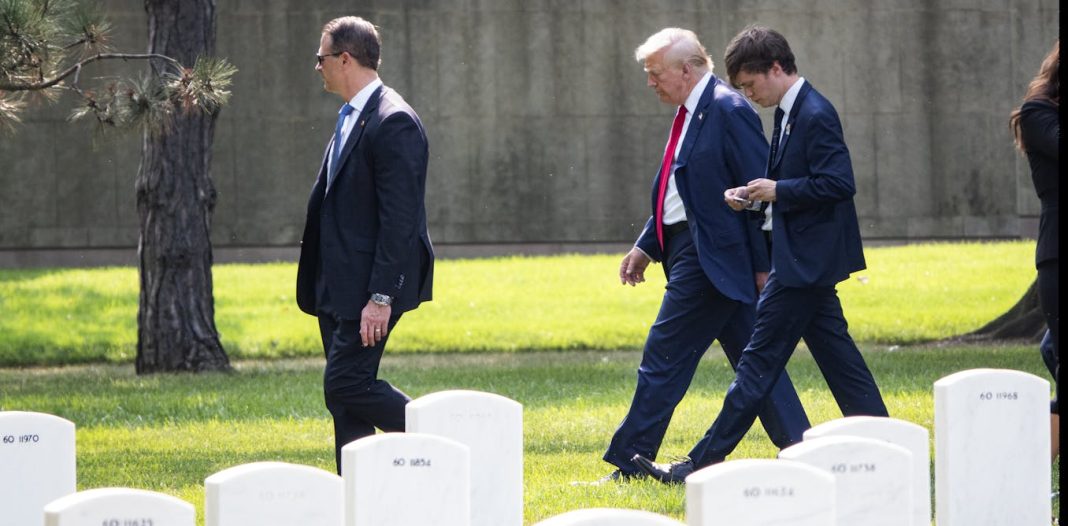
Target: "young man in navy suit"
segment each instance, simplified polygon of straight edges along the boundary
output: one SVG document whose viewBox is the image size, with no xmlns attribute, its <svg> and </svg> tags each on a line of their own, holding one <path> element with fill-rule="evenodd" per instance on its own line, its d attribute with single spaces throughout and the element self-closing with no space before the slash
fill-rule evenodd
<svg viewBox="0 0 1068 526">
<path fill-rule="evenodd" d="M 637 386 L 630 409 L 614 435 L 603 459 L 618 468 L 598 482 L 618 481 L 642 474 L 631 460 L 637 453 L 655 459 L 674 410 L 688 389 L 700 359 L 714 340 L 719 340 L 731 364 L 735 363 L 749 337 L 755 312 L 754 303 L 770 268 L 758 221 L 733 212 L 718 201 L 726 190 L 746 183 L 762 173 L 767 147 L 757 114 L 744 98 L 712 74 L 712 61 L 692 31 L 669 27 L 655 34 L 636 50 L 636 59 L 644 65 L 649 85 L 662 101 L 678 109 L 663 157 L 652 188 L 652 213 L 633 249 L 624 257 L 619 272 L 621 282 L 632 286 L 644 281 L 644 271 L 652 261 L 661 262 L 668 281 L 659 313 L 648 335 L 638 373 Z M 788 376 L 783 374 L 769 387 L 770 397 L 757 411 L 773 442 L 781 448 L 800 441 L 809 423 Z"/>
<path fill-rule="evenodd" d="M 765 177 L 726 190 L 723 195 L 728 206 L 735 211 L 772 206 L 772 269 L 758 303 L 754 332 L 736 367 L 736 378 L 728 389 L 722 409 L 709 430 L 691 451 L 688 460 L 663 465 L 638 455 L 633 460 L 643 471 L 665 483 L 680 483 L 694 470 L 723 461 L 746 434 L 799 341 L 804 338 L 844 416 L 862 415 L 888 416 L 878 386 L 850 335 L 834 285 L 865 266 L 853 197 L 855 193 L 853 173 L 839 118 L 833 106 L 803 78 L 798 76 L 792 52 L 785 38 L 774 30 L 751 26 L 735 37 L 727 48 L 725 60 L 730 81 L 761 107 L 778 106 Z"/>
<path fill-rule="evenodd" d="M 314 69 L 321 75 L 325 90 L 341 97 L 344 101 L 310 197 L 297 275 L 297 301 L 301 310 L 318 318 L 325 355 L 324 392 L 326 405 L 334 420 L 337 470 L 341 472 L 340 449 L 349 442 L 375 433 L 375 428 L 387 431 L 405 431 L 405 406 L 410 397 L 378 377 L 379 363 L 389 336 L 402 314 L 431 299 L 433 252 L 427 230 L 424 200 L 428 153 L 427 138 L 419 117 L 400 95 L 384 85 L 377 75 L 381 44 L 376 26 L 359 17 L 342 17 L 324 25 Z"/>
</svg>

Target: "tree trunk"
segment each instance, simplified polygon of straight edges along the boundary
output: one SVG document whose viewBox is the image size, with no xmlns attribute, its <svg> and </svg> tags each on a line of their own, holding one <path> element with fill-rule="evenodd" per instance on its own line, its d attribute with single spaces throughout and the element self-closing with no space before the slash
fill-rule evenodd
<svg viewBox="0 0 1068 526">
<path fill-rule="evenodd" d="M 967 342 L 1001 340 L 1019 340 L 1040 341 L 1046 330 L 1046 321 L 1039 302 L 1036 279 L 1013 307 L 992 321 L 973 332 L 951 339 L 958 342 L 962 341 Z"/>
<path fill-rule="evenodd" d="M 216 115 L 178 107 L 170 125 L 162 133 L 144 132 L 141 163 L 136 183 L 137 206 L 140 219 L 139 257 L 140 291 L 136 369 L 138 374 L 173 371 L 229 370 L 230 364 L 221 344 L 214 321 L 210 229 L 216 194 L 209 172 Z M 215 0 L 145 0 L 149 32 L 149 52 L 163 54 L 190 66 L 198 56 L 213 54 L 215 42 Z M 158 75 L 169 66 L 161 61 L 153 61 L 154 74 Z"/>
</svg>

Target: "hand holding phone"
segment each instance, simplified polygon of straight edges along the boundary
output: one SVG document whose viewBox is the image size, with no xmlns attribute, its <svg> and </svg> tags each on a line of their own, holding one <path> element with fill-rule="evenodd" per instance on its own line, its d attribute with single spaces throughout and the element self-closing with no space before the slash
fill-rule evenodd
<svg viewBox="0 0 1068 526">
<path fill-rule="evenodd" d="M 751 205 L 751 203 L 747 198 L 747 191 L 746 187 L 738 187 L 725 190 L 724 197 L 727 204 L 732 210 L 740 211 Z"/>
</svg>

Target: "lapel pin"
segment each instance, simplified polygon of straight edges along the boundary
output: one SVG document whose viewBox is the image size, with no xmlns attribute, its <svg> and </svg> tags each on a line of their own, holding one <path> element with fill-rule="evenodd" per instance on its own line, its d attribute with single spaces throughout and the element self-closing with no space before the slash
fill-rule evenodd
<svg viewBox="0 0 1068 526">
<path fill-rule="evenodd" d="M 698 114 L 698 118 L 699 120 L 703 120 L 703 112 L 702 112 Z"/>
<path fill-rule="evenodd" d="M 360 123 L 360 126 L 363 127 L 365 126 L 366 120 L 362 120 Z"/>
<path fill-rule="evenodd" d="M 785 129 L 785 134 L 788 135 L 790 134 L 791 130 L 791 123 L 787 123 Z"/>
</svg>

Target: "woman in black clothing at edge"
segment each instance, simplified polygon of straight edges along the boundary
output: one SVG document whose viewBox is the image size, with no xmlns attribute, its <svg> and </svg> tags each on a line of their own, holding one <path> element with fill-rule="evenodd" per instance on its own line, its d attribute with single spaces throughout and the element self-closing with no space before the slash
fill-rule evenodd
<svg viewBox="0 0 1068 526">
<path fill-rule="evenodd" d="M 1030 83 L 1022 105 L 1010 115 L 1010 126 L 1014 132 L 1016 146 L 1026 155 L 1030 165 L 1033 183 L 1041 203 L 1039 234 L 1036 248 L 1039 300 L 1046 319 L 1054 357 L 1059 357 L 1059 300 L 1058 241 L 1059 221 L 1058 214 L 1060 125 L 1059 120 L 1059 38 L 1044 60 L 1037 75 Z M 1059 362 L 1051 369 L 1056 385 L 1056 393 L 1051 405 L 1052 459 L 1059 454 L 1059 414 L 1057 402 L 1059 395 Z"/>
</svg>

